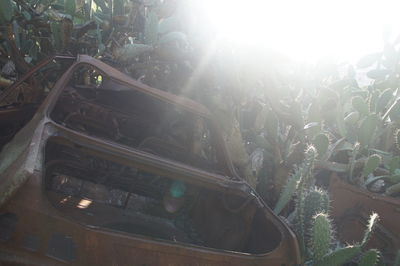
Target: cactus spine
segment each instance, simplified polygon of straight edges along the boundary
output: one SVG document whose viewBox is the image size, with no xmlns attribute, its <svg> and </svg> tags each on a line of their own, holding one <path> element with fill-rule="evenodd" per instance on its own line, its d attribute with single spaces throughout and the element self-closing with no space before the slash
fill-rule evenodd
<svg viewBox="0 0 400 266">
<path fill-rule="evenodd" d="M 313 257 L 315 261 L 320 261 L 328 253 L 332 238 L 332 227 L 331 222 L 327 214 L 323 213 L 318 213 L 313 217 L 314 223 L 312 229 L 311 243 L 311 247 L 313 252 Z"/>
</svg>

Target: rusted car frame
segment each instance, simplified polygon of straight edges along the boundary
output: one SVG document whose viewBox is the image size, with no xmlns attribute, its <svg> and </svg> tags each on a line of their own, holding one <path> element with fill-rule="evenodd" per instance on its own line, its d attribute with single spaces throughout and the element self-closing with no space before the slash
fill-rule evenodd
<svg viewBox="0 0 400 266">
<path fill-rule="evenodd" d="M 4 148 L 0 155 L 0 262 L 6 265 L 258 265 L 295 265 L 300 263 L 299 247 L 292 230 L 269 209 L 252 188 L 237 175 L 227 152 L 223 138 L 217 124 L 208 110 L 195 102 L 141 84 L 109 66 L 88 56 L 79 56 L 77 60 L 59 80 L 34 117 Z M 74 77 L 83 68 L 90 68 L 92 75 L 81 84 L 80 76 Z M 128 102 L 119 109 L 108 95 L 119 95 Z M 172 109 L 172 122 L 164 126 L 163 122 L 167 116 L 160 116 L 160 112 Z M 132 118 L 131 110 L 148 111 L 148 117 Z M 131 129 L 141 125 L 145 133 L 141 134 Z M 149 102 L 154 102 L 155 110 L 145 109 Z M 95 88 L 104 84 L 110 82 L 106 90 Z M 167 140 L 162 137 L 168 131 L 172 132 Z M 194 125 L 199 126 L 198 132 L 190 129 Z M 192 139 L 187 137 L 190 130 Z"/>
</svg>

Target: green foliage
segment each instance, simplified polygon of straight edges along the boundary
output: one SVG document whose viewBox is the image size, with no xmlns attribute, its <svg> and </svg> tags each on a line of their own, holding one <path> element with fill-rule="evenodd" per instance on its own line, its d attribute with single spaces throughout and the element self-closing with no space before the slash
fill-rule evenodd
<svg viewBox="0 0 400 266">
<path fill-rule="evenodd" d="M 361 243 L 361 246 L 365 246 L 371 237 L 374 230 L 379 220 L 379 217 L 377 213 L 372 213 L 370 216 L 368 224 L 366 229 L 364 233 L 364 236 Z"/>
<path fill-rule="evenodd" d="M 370 156 L 369 156 L 364 166 L 363 172 L 363 176 L 367 176 L 375 171 L 378 167 L 381 162 L 382 158 L 378 154 L 374 154 Z"/>
<path fill-rule="evenodd" d="M 359 246 L 349 246 L 342 248 L 338 249 L 327 255 L 323 257 L 320 261 L 315 264 L 315 266 L 337 266 L 342 265 L 349 261 L 361 252 L 361 247 Z"/>
<path fill-rule="evenodd" d="M 364 100 L 363 97 L 359 96 L 355 96 L 352 100 L 352 105 L 355 110 L 359 113 L 364 116 L 368 114 L 369 112 L 369 108 L 367 104 Z"/>
<path fill-rule="evenodd" d="M 361 266 L 373 266 L 377 264 L 379 260 L 380 254 L 381 253 L 377 250 L 375 249 L 371 249 L 366 252 L 365 253 L 362 258 L 359 264 Z"/>
<path fill-rule="evenodd" d="M 312 221 L 314 216 L 319 213 L 328 213 L 330 205 L 329 197 L 327 192 L 325 190 L 318 188 L 312 188 L 308 191 L 307 191 L 305 196 L 304 203 L 304 223 L 306 228 L 310 227 L 310 222 Z"/>
<path fill-rule="evenodd" d="M 316 135 L 313 140 L 312 142 L 313 146 L 317 149 L 318 155 L 319 157 L 324 155 L 327 151 L 329 146 L 329 139 L 327 135 L 323 133 L 319 133 L 321 134 Z"/>
<path fill-rule="evenodd" d="M 376 114 L 371 114 L 364 118 L 364 119 L 361 123 L 358 132 L 358 140 L 362 146 L 364 146 L 369 145 L 371 141 L 378 123 L 378 119 L 379 119 Z"/>
<path fill-rule="evenodd" d="M 278 201 L 275 206 L 274 211 L 275 214 L 279 214 L 289 202 L 295 194 L 297 189 L 297 186 L 299 181 L 302 177 L 302 173 L 300 170 L 296 169 L 295 171 L 288 180 L 288 181 L 285 187 L 280 196 Z"/>
<path fill-rule="evenodd" d="M 313 218 L 314 224 L 313 222 L 312 230 L 311 243 L 314 261 L 320 261 L 328 253 L 331 242 L 333 238 L 332 233 L 332 228 L 331 221 L 325 213 L 317 213 Z"/>
</svg>

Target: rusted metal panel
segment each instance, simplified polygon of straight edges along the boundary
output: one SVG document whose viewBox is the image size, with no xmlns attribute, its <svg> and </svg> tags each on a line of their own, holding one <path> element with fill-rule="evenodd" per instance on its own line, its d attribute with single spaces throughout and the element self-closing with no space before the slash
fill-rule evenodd
<svg viewBox="0 0 400 266">
<path fill-rule="evenodd" d="M 80 56 L 59 80 L 34 117 L 4 149 L 0 155 L 4 159 L 0 163 L 0 223 L 5 225 L 0 232 L 0 261 L 5 264 L 46 265 L 70 264 L 75 265 L 292 265 L 300 263 L 300 253 L 294 233 L 263 202 L 254 190 L 236 174 L 229 157 L 219 128 L 206 108 L 190 100 L 148 87 L 130 78 L 107 65 L 87 56 Z M 120 105 L 113 103 L 114 97 L 122 99 Z M 175 157 L 182 150 L 186 156 Z M 139 119 L 135 119 L 136 113 L 131 110 L 138 111 Z M 82 72 L 82 66 L 90 68 Z M 77 84 L 74 80 L 84 81 Z"/>
<path fill-rule="evenodd" d="M 332 215 L 337 226 L 337 231 L 340 239 L 345 242 L 351 243 L 361 241 L 364 233 L 364 229 L 368 222 L 369 215 L 373 212 L 379 213 L 380 219 L 377 228 L 369 242 L 368 246 L 372 248 L 377 248 L 384 253 L 386 258 L 393 259 L 400 248 L 400 228 L 399 224 L 400 218 L 400 200 L 375 194 L 343 182 L 338 176 L 332 175 L 331 182 L 329 189 L 332 201 Z"/>
</svg>

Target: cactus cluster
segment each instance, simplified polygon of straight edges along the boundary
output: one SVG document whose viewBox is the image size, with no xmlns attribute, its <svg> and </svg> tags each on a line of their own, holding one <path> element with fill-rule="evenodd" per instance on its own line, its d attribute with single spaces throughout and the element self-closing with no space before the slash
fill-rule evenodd
<svg viewBox="0 0 400 266">
<path fill-rule="evenodd" d="M 289 217 L 292 217 L 291 221 L 298 238 L 299 244 L 304 257 L 305 262 L 312 265 L 323 266 L 330 265 L 335 266 L 342 265 L 356 259 L 358 255 L 362 254 L 365 247 L 371 237 L 379 219 L 379 215 L 375 213 L 371 214 L 364 236 L 360 243 L 334 248 L 333 244 L 335 240 L 333 222 L 329 217 L 330 203 L 328 192 L 315 186 L 313 171 L 314 163 L 317 157 L 316 149 L 311 146 L 305 152 L 305 158 L 303 163 L 295 170 L 293 175 L 289 179 L 274 209 L 275 213 L 279 214 L 293 197 L 295 197 L 295 208 Z M 359 260 L 360 265 L 375 265 L 379 262 L 380 254 L 378 250 L 372 249 L 365 252 Z M 377 155 L 371 155 L 365 164 L 363 170 L 364 175 L 368 175 L 375 170 L 381 161 L 381 157 Z"/>
<path fill-rule="evenodd" d="M 312 240 L 310 246 L 313 255 L 312 258 L 316 266 L 335 266 L 342 265 L 354 259 L 358 255 L 363 252 L 363 249 L 370 238 L 379 219 L 379 216 L 374 212 L 370 217 L 369 222 L 363 238 L 361 242 L 356 244 L 347 246 L 330 251 L 329 248 L 333 238 L 331 221 L 326 213 L 320 213 L 314 216 L 312 230 Z M 365 251 L 363 255 L 359 261 L 359 265 L 366 266 L 373 266 L 378 263 L 380 256 L 380 252 L 374 248 L 369 250 Z"/>
</svg>

